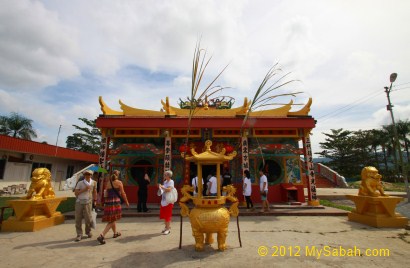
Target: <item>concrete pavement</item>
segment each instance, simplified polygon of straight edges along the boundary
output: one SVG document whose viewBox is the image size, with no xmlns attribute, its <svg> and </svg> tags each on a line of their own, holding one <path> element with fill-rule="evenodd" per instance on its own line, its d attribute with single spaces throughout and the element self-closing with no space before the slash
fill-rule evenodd
<svg viewBox="0 0 410 268">
<path fill-rule="evenodd" d="M 306 217 L 263 216 L 259 217 L 240 217 L 240 231 L 242 247 L 239 246 L 236 218 L 231 219 L 227 240 L 228 248 L 225 252 L 219 252 L 215 243 L 206 247 L 203 252 L 196 252 L 189 222 L 184 217 L 182 247 L 178 249 L 179 241 L 179 217 L 173 217 L 171 235 L 160 235 L 163 224 L 158 218 L 123 218 L 118 223 L 118 229 L 123 235 L 115 239 L 111 238 L 112 233 L 107 234 L 106 245 L 100 245 L 96 240 L 97 235 L 104 227 L 104 223 L 99 223 L 92 239 L 84 239 L 79 242 L 74 242 L 75 235 L 74 220 L 68 220 L 63 224 L 36 232 L 26 233 L 0 233 L 0 250 L 2 254 L 1 267 L 162 267 L 330 267 L 404 267 L 408 265 L 410 246 L 410 236 L 406 230 L 389 228 L 379 229 L 348 221 L 346 217 Z"/>
<path fill-rule="evenodd" d="M 112 233 L 107 234 L 107 244 L 99 245 L 96 238 L 106 224 L 99 222 L 92 239 L 84 239 L 79 242 L 74 242 L 75 234 L 74 220 L 69 219 L 63 224 L 36 232 L 20 233 L 0 233 L 1 267 L 116 267 L 250 267 L 332 267 L 406 267 L 409 259 L 410 245 L 410 233 L 404 229 L 386 228 L 380 229 L 348 221 L 346 216 L 280 216 L 274 215 L 244 216 L 241 210 L 239 221 L 242 248 L 239 244 L 236 218 L 231 219 L 227 240 L 228 248 L 225 252 L 218 252 L 216 243 L 206 247 L 203 252 L 195 252 L 189 218 L 183 218 L 182 238 L 182 249 L 178 248 L 179 240 L 180 217 L 173 217 L 171 234 L 166 236 L 160 234 L 164 224 L 156 217 L 131 217 L 121 219 L 118 223 L 118 229 L 123 235 L 115 239 L 111 238 Z M 318 189 L 319 198 L 326 195 L 339 196 L 357 193 L 355 189 Z M 70 196 L 70 192 L 58 192 L 57 196 Z"/>
</svg>

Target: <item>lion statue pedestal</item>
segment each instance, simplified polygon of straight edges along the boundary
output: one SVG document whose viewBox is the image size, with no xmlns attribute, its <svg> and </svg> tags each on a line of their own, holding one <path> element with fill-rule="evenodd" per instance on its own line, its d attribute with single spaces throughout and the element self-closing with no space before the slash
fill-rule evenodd
<svg viewBox="0 0 410 268">
<path fill-rule="evenodd" d="M 64 197 L 56 198 L 51 185 L 51 174 L 49 170 L 45 168 L 38 168 L 33 171 L 31 181 L 32 181 L 27 196 L 19 200 L 11 200 L 7 202 L 13 209 L 16 215 L 10 217 L 2 223 L 2 231 L 9 232 L 13 231 L 22 232 L 35 231 L 60 224 L 64 222 L 64 215 L 57 211 L 56 210 L 61 202 L 68 198 Z"/>
<path fill-rule="evenodd" d="M 396 205 L 404 199 L 400 197 L 394 197 L 388 196 L 384 193 L 381 182 L 381 176 L 376 168 L 372 167 L 366 167 L 362 169 L 361 178 L 361 184 L 358 195 L 347 195 L 346 197 L 353 201 L 355 203 L 356 209 L 348 214 L 348 220 L 361 223 L 378 228 L 385 227 L 394 227 L 399 228 L 404 227 L 408 224 L 408 219 L 400 214 L 395 212 Z"/>
</svg>

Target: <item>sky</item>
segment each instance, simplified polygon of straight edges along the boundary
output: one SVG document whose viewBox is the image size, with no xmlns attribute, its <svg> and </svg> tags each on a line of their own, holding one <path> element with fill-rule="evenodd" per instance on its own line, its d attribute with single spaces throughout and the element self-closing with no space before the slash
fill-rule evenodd
<svg viewBox="0 0 410 268">
<path fill-rule="evenodd" d="M 387 98 L 383 88 L 390 85 L 389 77 L 394 71 L 398 76 L 392 87 L 390 96 L 396 121 L 410 119 L 410 34 L 409 19 L 410 1 L 318 0 L 291 0 L 285 1 L 263 0 L 169 0 L 165 1 L 49 0 L 0 0 L 0 116 L 16 112 L 32 120 L 38 137 L 33 140 L 65 147 L 67 137 L 77 131 L 72 124 L 83 126 L 79 118 L 96 119 L 101 112 L 98 97 L 102 96 L 107 105 L 115 110 L 120 110 L 119 100 L 130 106 L 145 109 L 160 110 L 162 99 L 168 96 L 172 106 L 178 106 L 177 101 L 190 95 L 190 90 L 193 53 L 199 39 L 211 60 L 206 71 L 204 82 L 212 80 L 224 67 L 229 65 L 215 85 L 226 87 L 220 95 L 233 96 L 236 101 L 234 107 L 242 105 L 244 98 L 252 99 L 262 80 L 271 67 L 278 63 L 282 71 L 279 75 L 288 74 L 287 79 L 296 81 L 280 89 L 277 93 L 303 92 L 293 99 L 297 103 L 305 103 L 310 96 L 313 100 L 310 115 L 318 121 L 311 137 L 313 155 L 321 150 L 320 143 L 332 129 L 360 130 L 377 129 L 391 122 L 390 113 L 386 110 Z"/>
</svg>

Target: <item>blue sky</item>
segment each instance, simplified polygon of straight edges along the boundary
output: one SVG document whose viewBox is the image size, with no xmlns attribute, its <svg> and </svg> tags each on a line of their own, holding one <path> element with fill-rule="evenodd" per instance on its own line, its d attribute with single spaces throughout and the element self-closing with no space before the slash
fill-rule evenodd
<svg viewBox="0 0 410 268">
<path fill-rule="evenodd" d="M 312 135 L 313 153 L 320 151 L 319 144 L 324 138 L 323 132 L 329 133 L 331 129 L 342 128 L 352 130 L 378 128 L 391 122 L 390 115 L 386 110 L 387 99 L 383 87 L 388 86 L 390 73 L 397 72 L 398 76 L 391 94 L 396 120 L 410 120 L 410 75 L 408 66 L 410 61 L 410 33 L 408 13 L 410 6 L 409 1 L 318 1 L 267 1 L 260 0 L 250 1 L 233 0 L 215 1 L 179 0 L 159 1 L 99 1 L 95 0 L 49 1 L 12 1 L 0 0 L 0 101 L 0 115 L 7 115 L 11 112 L 17 112 L 33 120 L 39 137 L 35 140 L 56 144 L 58 128 L 62 125 L 58 146 L 65 146 L 66 137 L 74 132 L 73 124 L 80 124 L 79 117 L 95 118 L 101 113 L 98 101 L 100 95 L 112 109 L 119 109 L 119 99 L 128 105 L 145 109 L 160 110 L 160 100 L 168 96 L 172 105 L 177 105 L 178 99 L 189 95 L 192 57 L 198 37 L 202 37 L 202 46 L 212 58 L 206 79 L 212 79 L 225 65 L 230 64 L 217 84 L 228 88 L 221 94 L 235 97 L 236 105 L 240 105 L 245 97 L 251 98 L 267 71 L 278 61 L 284 72 L 291 72 L 290 79 L 301 80 L 286 88 L 284 92 L 305 91 L 295 102 L 304 102 L 309 95 L 314 99 L 310 114 L 319 121 Z"/>
</svg>

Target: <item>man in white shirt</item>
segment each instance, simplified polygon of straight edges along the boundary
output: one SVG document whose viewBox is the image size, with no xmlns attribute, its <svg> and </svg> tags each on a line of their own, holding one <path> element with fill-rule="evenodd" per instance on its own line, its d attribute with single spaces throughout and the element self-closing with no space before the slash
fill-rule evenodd
<svg viewBox="0 0 410 268">
<path fill-rule="evenodd" d="M 209 180 L 209 186 L 208 190 L 209 192 L 209 196 L 217 196 L 217 179 L 215 175 L 216 174 L 212 174 L 212 176 Z"/>
<path fill-rule="evenodd" d="M 91 228 L 91 218 L 92 206 L 96 203 L 97 193 L 96 189 L 97 185 L 96 181 L 92 180 L 91 177 L 94 171 L 88 170 L 83 172 L 84 178 L 82 181 L 78 181 L 75 187 L 75 194 L 76 198 L 75 209 L 75 223 L 77 236 L 75 240 L 78 243 L 82 238 L 83 233 L 82 228 L 82 223 L 83 217 L 85 222 L 85 231 L 86 237 L 90 238 L 92 237 Z"/>
<path fill-rule="evenodd" d="M 197 192 L 199 188 L 198 185 L 198 178 L 196 175 L 192 180 L 191 185 L 194 187 L 193 196 L 197 196 L 198 194 L 198 192 Z M 201 188 L 203 189 L 204 180 L 202 178 L 202 185 L 201 185 L 202 187 Z"/>
<path fill-rule="evenodd" d="M 268 181 L 266 176 L 262 170 L 259 171 L 260 179 L 260 191 L 262 203 L 262 207 L 261 212 L 265 212 L 265 206 L 268 213 L 270 211 L 269 204 L 267 196 L 268 196 Z"/>
</svg>

